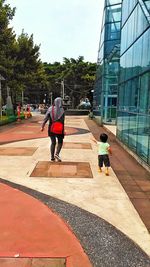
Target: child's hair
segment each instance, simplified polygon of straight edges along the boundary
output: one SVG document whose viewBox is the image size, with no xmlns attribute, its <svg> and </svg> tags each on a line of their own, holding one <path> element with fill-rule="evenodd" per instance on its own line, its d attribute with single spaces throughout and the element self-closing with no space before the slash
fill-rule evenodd
<svg viewBox="0 0 150 267">
<path fill-rule="evenodd" d="M 108 138 L 108 135 L 104 133 L 103 132 L 100 136 L 100 138 L 101 142 L 106 143 Z"/>
</svg>

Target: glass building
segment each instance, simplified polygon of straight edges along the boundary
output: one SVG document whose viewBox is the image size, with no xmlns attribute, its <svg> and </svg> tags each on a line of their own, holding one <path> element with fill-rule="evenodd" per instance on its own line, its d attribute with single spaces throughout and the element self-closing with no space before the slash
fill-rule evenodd
<svg viewBox="0 0 150 267">
<path fill-rule="evenodd" d="M 117 124 L 117 138 L 143 162 L 150 166 L 150 0 L 115 0 L 105 1 L 103 20 L 98 55 L 96 82 L 95 83 L 93 99 L 94 99 L 93 108 L 95 117 L 101 124 Z"/>
<path fill-rule="evenodd" d="M 120 62 L 120 74 L 119 85 L 118 100 L 117 123 L 117 137 L 133 151 L 140 158 L 148 164 L 150 165 L 150 1 L 132 0 L 123 0 L 122 9 L 121 43 Z"/>
<path fill-rule="evenodd" d="M 97 66 L 96 80 L 94 89 L 93 98 L 93 110 L 94 116 L 98 119 L 100 123 L 104 123 L 115 124 L 116 122 L 116 113 L 117 99 L 119 70 L 120 48 L 121 24 L 121 10 L 122 0 L 105 0 L 105 4 L 104 9 L 102 26 L 99 46 Z"/>
</svg>

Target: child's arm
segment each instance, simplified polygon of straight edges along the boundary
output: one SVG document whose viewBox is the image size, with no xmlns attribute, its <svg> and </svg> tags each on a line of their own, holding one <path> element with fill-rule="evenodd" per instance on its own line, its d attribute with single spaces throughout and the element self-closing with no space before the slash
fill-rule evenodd
<svg viewBox="0 0 150 267">
<path fill-rule="evenodd" d="M 91 138 L 91 140 L 97 144 L 97 140 L 95 138 Z"/>
<path fill-rule="evenodd" d="M 108 150 L 109 154 L 112 155 L 112 150 L 110 146 L 109 145 Z"/>
</svg>

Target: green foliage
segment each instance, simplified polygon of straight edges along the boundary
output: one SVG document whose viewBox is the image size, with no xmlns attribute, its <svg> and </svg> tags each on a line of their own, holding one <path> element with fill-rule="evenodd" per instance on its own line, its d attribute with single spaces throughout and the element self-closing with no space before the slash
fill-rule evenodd
<svg viewBox="0 0 150 267">
<path fill-rule="evenodd" d="M 13 102 L 14 103 L 21 98 L 22 91 L 26 91 L 30 95 L 33 91 L 37 91 L 37 95 L 40 90 L 46 88 L 48 83 L 46 74 L 42 63 L 39 59 L 39 52 L 40 46 L 36 45 L 33 40 L 33 35 L 30 36 L 22 31 L 22 32 L 16 40 L 16 36 L 12 28 L 9 27 L 10 20 L 12 19 L 15 14 L 15 8 L 11 9 L 10 5 L 5 3 L 5 0 L 0 0 L 0 74 L 5 78 L 5 82 L 3 82 L 3 91 L 2 89 L 3 97 L 6 103 L 6 86 L 9 86 L 11 90 L 11 94 Z"/>
<path fill-rule="evenodd" d="M 13 17 L 15 13 L 15 9 L 11 9 L 10 5 L 9 4 L 5 4 L 5 0 L 0 0 L 0 74 L 2 74 L 5 78 L 9 79 L 13 71 L 13 60 L 11 54 L 12 56 L 13 47 L 15 39 L 15 35 L 12 29 L 13 28 L 9 28 L 9 22 Z"/>
<path fill-rule="evenodd" d="M 84 62 L 84 57 L 80 56 L 79 55 L 78 59 L 71 58 L 69 59 L 65 57 L 63 59 L 63 63 L 55 62 L 51 64 L 44 63 L 44 67 L 48 77 L 50 90 L 53 92 L 54 97 L 61 95 L 61 81 L 64 80 L 65 90 L 65 95 L 69 95 L 72 101 L 72 108 L 76 107 L 79 103 L 81 98 L 87 97 L 92 101 L 92 97 L 91 90 L 92 90 L 95 79 L 96 67 L 96 63 Z"/>
<path fill-rule="evenodd" d="M 3 116 L 0 120 L 0 126 L 7 124 L 11 122 L 13 122 L 17 120 L 16 116 L 12 115 L 14 116 L 8 116 L 10 117 L 6 116 Z"/>
</svg>

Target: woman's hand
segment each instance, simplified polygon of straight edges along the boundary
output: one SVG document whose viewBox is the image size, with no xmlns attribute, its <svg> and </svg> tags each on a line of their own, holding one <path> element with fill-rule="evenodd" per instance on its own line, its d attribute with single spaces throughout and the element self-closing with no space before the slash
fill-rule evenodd
<svg viewBox="0 0 150 267">
<path fill-rule="evenodd" d="M 41 131 L 41 132 L 45 130 L 44 129 L 42 126 Z"/>
</svg>

